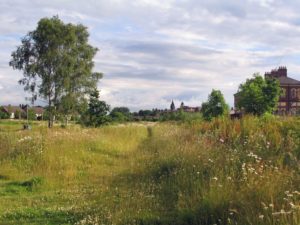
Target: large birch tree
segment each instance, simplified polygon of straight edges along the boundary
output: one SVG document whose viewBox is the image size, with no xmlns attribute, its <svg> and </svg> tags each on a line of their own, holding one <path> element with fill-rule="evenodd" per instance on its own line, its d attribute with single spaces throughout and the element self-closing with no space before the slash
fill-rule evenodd
<svg viewBox="0 0 300 225">
<path fill-rule="evenodd" d="M 58 15 L 51 18 L 44 18 L 39 21 L 36 29 L 30 32 L 22 38 L 21 44 L 16 50 L 12 52 L 12 58 L 9 64 L 14 69 L 23 71 L 23 77 L 19 82 L 24 88 L 25 91 L 29 91 L 33 96 L 33 101 L 40 97 L 46 101 L 49 115 L 48 126 L 50 129 L 53 125 L 53 121 L 59 110 L 65 114 L 70 114 L 77 110 L 80 104 L 85 101 L 85 96 L 95 89 L 98 81 L 102 77 L 101 73 L 92 72 L 94 65 L 93 59 L 98 49 L 92 46 L 88 42 L 89 34 L 86 27 L 80 24 L 75 25 L 70 23 L 66 24 L 58 18 Z"/>
</svg>

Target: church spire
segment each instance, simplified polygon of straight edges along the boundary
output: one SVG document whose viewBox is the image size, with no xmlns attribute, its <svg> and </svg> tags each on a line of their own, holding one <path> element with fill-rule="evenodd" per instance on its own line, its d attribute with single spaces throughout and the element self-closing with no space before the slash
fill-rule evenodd
<svg viewBox="0 0 300 225">
<path fill-rule="evenodd" d="M 175 105 L 173 101 L 173 99 L 170 106 L 171 111 L 175 111 Z"/>
</svg>

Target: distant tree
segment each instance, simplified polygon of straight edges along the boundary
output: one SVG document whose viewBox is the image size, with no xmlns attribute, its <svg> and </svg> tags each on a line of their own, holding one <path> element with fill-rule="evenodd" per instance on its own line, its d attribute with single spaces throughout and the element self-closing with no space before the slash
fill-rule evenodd
<svg viewBox="0 0 300 225">
<path fill-rule="evenodd" d="M 49 18 L 44 18 L 39 21 L 36 29 L 28 33 L 22 40 L 22 44 L 12 54 L 10 65 L 15 69 L 23 71 L 23 78 L 18 82 L 24 86 L 24 90 L 31 92 L 33 96 L 32 101 L 36 101 L 37 95 L 46 100 L 48 104 L 48 128 L 52 127 L 54 118 L 59 108 L 63 113 L 68 114 L 77 110 L 77 106 L 88 92 L 96 87 L 97 82 L 102 76 L 102 74 L 92 72 L 94 64 L 92 60 L 96 53 L 97 49 L 88 44 L 88 40 L 89 34 L 86 27 L 82 25 L 65 24 L 56 16 Z"/>
<path fill-rule="evenodd" d="M 127 121 L 129 121 L 131 116 L 130 111 L 127 107 L 115 107 L 115 109 L 114 107 L 110 113 L 111 118 L 116 121 L 122 122 Z"/>
<path fill-rule="evenodd" d="M 224 98 L 223 95 L 220 90 L 215 90 L 213 89 L 211 93 L 208 97 L 208 101 L 203 103 L 201 109 L 204 119 L 209 120 L 210 120 L 214 117 L 222 116 L 223 115 L 227 113 L 229 109 L 229 107 L 226 103 Z"/>
<path fill-rule="evenodd" d="M 256 115 L 261 115 L 267 112 L 272 113 L 276 106 L 281 92 L 279 83 L 277 79 L 268 78 L 264 79 L 263 77 L 258 74 L 254 74 L 252 79 L 247 79 L 245 83 L 241 84 L 238 91 L 236 95 L 238 100 L 237 105 L 239 109 L 243 108 L 246 113 L 250 113 Z"/>
<path fill-rule="evenodd" d="M 3 107 L 0 107 L 0 119 L 8 119 L 9 118 L 9 114 L 6 112 L 5 112 Z"/>
<path fill-rule="evenodd" d="M 174 103 L 172 99 L 172 101 L 170 107 L 171 111 L 175 111 L 176 108 Z"/>
<path fill-rule="evenodd" d="M 152 115 L 152 111 L 150 110 L 140 110 L 138 113 L 138 115 L 143 117 L 150 116 Z"/>
<path fill-rule="evenodd" d="M 129 120 L 129 116 L 126 115 L 120 112 L 113 112 L 115 113 L 111 114 L 110 115 L 113 121 L 120 122 L 130 121 Z"/>
<path fill-rule="evenodd" d="M 125 107 L 116 107 L 112 109 L 111 113 L 119 112 L 124 114 L 125 115 L 131 114 L 130 113 L 130 112 L 129 108 Z"/>
<path fill-rule="evenodd" d="M 22 115 L 20 110 L 17 109 L 15 112 L 15 119 L 21 119 Z"/>
<path fill-rule="evenodd" d="M 85 125 L 90 126 L 99 127 L 99 126 L 107 124 L 110 120 L 109 116 L 108 118 L 108 113 L 110 108 L 108 104 L 107 105 L 105 101 L 100 101 L 99 98 L 99 92 L 96 88 L 90 95 L 89 101 L 88 108 L 85 114 L 83 115 L 82 120 L 84 121 L 82 121 Z"/>
<path fill-rule="evenodd" d="M 36 120 L 36 116 L 35 112 L 32 108 L 28 108 L 28 119 L 31 120 Z"/>
</svg>

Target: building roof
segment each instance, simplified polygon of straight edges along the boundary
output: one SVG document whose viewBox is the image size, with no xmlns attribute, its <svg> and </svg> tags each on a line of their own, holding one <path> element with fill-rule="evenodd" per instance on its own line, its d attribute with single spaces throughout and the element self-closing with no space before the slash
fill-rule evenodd
<svg viewBox="0 0 300 225">
<path fill-rule="evenodd" d="M 23 112 L 24 110 L 18 106 L 13 106 L 10 105 L 6 106 L 2 106 L 4 110 L 8 113 L 15 113 L 16 111 Z"/>
<path fill-rule="evenodd" d="M 43 114 L 44 112 L 44 108 L 40 106 L 36 106 L 29 108 L 31 109 L 37 114 Z"/>
<path fill-rule="evenodd" d="M 280 84 L 287 85 L 300 85 L 300 81 L 294 79 L 289 77 L 282 77 L 284 76 L 276 78 L 279 80 Z"/>
</svg>

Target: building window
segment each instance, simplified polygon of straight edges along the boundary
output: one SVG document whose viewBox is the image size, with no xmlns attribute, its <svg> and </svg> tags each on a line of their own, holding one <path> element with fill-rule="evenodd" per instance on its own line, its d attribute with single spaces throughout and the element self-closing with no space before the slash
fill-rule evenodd
<svg viewBox="0 0 300 225">
<path fill-rule="evenodd" d="M 297 96 L 297 90 L 294 88 L 292 88 L 291 91 L 291 96 L 292 98 L 296 98 Z"/>
<path fill-rule="evenodd" d="M 298 88 L 297 91 L 297 98 L 300 99 L 300 88 Z"/>
<path fill-rule="evenodd" d="M 285 88 L 281 88 L 281 96 L 282 98 L 286 97 L 286 89 Z"/>
</svg>

